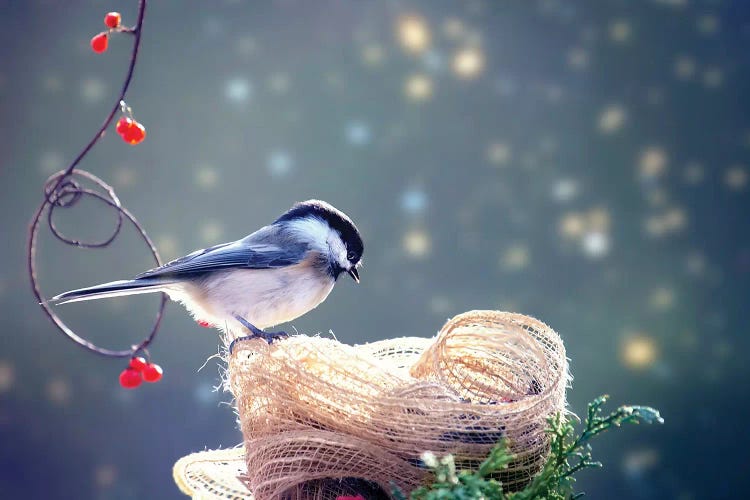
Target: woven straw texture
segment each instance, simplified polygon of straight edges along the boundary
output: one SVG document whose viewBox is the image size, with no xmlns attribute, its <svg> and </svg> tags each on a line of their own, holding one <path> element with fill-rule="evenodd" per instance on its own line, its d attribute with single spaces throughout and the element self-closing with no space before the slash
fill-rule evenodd
<svg viewBox="0 0 750 500">
<path fill-rule="evenodd" d="M 432 479 L 419 458 L 425 450 L 440 455 L 453 454 L 458 468 L 476 467 L 499 439 L 506 438 L 516 458 L 498 477 L 507 491 L 521 490 L 542 466 L 550 448 L 545 429 L 548 416 L 565 410 L 565 391 L 569 380 L 567 360 L 561 339 L 550 327 L 529 316 L 493 311 L 471 311 L 450 319 L 434 339 L 403 337 L 352 347 L 327 338 L 296 336 L 269 344 L 257 338 L 237 344 L 228 362 L 228 385 L 235 398 L 244 440 L 244 464 L 241 449 L 199 453 L 181 459 L 175 467 L 175 478 L 182 491 L 197 498 L 239 498 L 242 486 L 247 499 L 252 491 L 257 499 L 334 499 L 339 495 L 361 494 L 368 499 L 388 499 L 393 484 L 408 492 Z"/>
</svg>

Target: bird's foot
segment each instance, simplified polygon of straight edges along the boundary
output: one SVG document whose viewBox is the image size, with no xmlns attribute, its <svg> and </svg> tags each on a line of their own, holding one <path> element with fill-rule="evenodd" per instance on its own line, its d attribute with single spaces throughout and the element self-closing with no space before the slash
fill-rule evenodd
<svg viewBox="0 0 750 500">
<path fill-rule="evenodd" d="M 230 355 L 232 354 L 234 345 L 239 341 L 251 340 L 257 338 L 262 338 L 269 344 L 273 343 L 274 340 L 281 338 L 288 337 L 288 333 L 283 331 L 273 332 L 266 332 L 256 327 L 240 316 L 234 315 L 235 319 L 242 324 L 245 328 L 251 332 L 251 335 L 236 338 L 230 343 L 229 350 Z"/>
</svg>

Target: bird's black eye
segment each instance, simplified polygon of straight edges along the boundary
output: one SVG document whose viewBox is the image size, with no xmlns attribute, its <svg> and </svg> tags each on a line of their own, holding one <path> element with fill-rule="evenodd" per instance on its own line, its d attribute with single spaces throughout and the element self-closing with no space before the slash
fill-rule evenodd
<svg viewBox="0 0 750 500">
<path fill-rule="evenodd" d="M 350 251 L 349 253 L 348 251 L 347 258 L 350 262 L 351 261 L 355 260 L 356 256 L 356 255 L 354 252 Z"/>
</svg>

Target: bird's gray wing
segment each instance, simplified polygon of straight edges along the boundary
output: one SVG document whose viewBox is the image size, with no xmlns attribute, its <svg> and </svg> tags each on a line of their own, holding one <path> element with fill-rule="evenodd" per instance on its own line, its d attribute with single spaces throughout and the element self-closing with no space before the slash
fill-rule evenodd
<svg viewBox="0 0 750 500">
<path fill-rule="evenodd" d="M 246 238 L 235 242 L 222 244 L 193 252 L 188 255 L 172 261 L 160 267 L 141 273 L 135 279 L 159 277 L 182 277 L 230 268 L 261 269 L 267 269 L 283 267 L 299 263 L 305 256 L 307 249 L 306 245 L 286 242 L 283 247 L 266 242 Z"/>
</svg>

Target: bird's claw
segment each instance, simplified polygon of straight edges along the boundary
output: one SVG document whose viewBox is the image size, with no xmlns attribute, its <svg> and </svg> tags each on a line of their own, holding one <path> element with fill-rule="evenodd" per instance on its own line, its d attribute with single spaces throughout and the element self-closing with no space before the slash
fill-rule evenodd
<svg viewBox="0 0 750 500">
<path fill-rule="evenodd" d="M 288 337 L 288 333 L 283 331 L 273 332 L 266 332 L 256 327 L 240 316 L 236 315 L 234 317 L 247 329 L 252 333 L 252 335 L 235 338 L 230 344 L 229 349 L 229 353 L 231 356 L 235 344 L 239 341 L 244 341 L 261 338 L 269 344 L 272 344 L 274 340 L 281 338 Z"/>
</svg>

